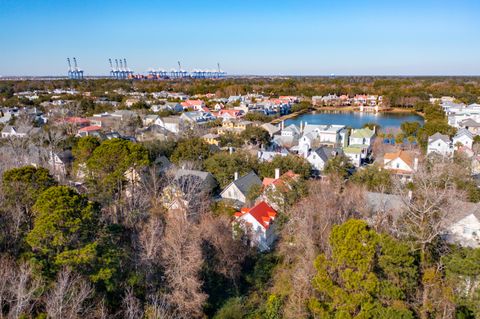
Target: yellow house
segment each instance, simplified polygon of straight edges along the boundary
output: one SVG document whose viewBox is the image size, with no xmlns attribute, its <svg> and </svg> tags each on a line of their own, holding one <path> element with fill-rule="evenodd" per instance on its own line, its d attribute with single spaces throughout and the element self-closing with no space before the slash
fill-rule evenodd
<svg viewBox="0 0 480 319">
<path fill-rule="evenodd" d="M 218 128 L 218 134 L 222 135 L 226 133 L 227 132 L 231 132 L 236 134 L 240 134 L 241 133 L 248 127 L 253 126 L 253 122 L 249 121 L 225 121 L 222 123 L 222 127 Z"/>
<path fill-rule="evenodd" d="M 202 138 L 207 144 L 219 146 L 219 135 L 217 134 L 211 134 L 211 133 L 203 136 Z"/>
</svg>

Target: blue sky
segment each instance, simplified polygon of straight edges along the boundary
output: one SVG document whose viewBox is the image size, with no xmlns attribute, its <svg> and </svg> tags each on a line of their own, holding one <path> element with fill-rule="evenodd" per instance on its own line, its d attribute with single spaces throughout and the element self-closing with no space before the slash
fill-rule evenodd
<svg viewBox="0 0 480 319">
<path fill-rule="evenodd" d="M 305 1 L 301 0 L 220 0 L 216 1 L 146 0 L 125 1 L 95 0 L 60 1 L 46 0 L 0 0 L 0 75 L 53 75 L 66 73 L 66 57 L 76 57 L 87 74 L 108 74 L 108 58 L 127 58 L 130 67 L 139 73 L 145 73 L 150 67 L 172 69 L 179 59 L 185 69 L 204 68 L 215 68 L 218 61 L 228 74 L 308 75 L 327 75 L 332 73 L 340 75 L 376 74 L 381 75 L 480 75 L 480 0 L 404 0 L 400 1 L 332 0 Z"/>
</svg>

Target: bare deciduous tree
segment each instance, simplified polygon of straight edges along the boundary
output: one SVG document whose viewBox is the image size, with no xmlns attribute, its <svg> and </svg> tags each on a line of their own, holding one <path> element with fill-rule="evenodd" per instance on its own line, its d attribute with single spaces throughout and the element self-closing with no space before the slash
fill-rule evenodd
<svg viewBox="0 0 480 319">
<path fill-rule="evenodd" d="M 203 216 L 199 224 L 199 231 L 204 241 L 208 241 L 214 248 L 217 262 L 215 265 L 215 270 L 235 282 L 241 273 L 241 266 L 249 251 L 249 248 L 243 245 L 242 241 L 234 239 L 231 232 L 232 231 L 230 219 L 224 216 L 214 218 L 209 213 L 208 215 Z"/>
<path fill-rule="evenodd" d="M 122 302 L 123 310 L 123 315 L 122 317 L 126 319 L 139 319 L 143 318 L 143 312 L 142 305 L 140 301 L 134 294 L 132 289 L 128 288 Z"/>
<path fill-rule="evenodd" d="M 93 289 L 88 282 L 77 274 L 72 273 L 69 269 L 65 269 L 58 274 L 57 279 L 53 287 L 46 296 L 45 301 L 45 308 L 49 318 L 58 319 L 64 318 L 69 319 L 92 317 L 95 309 L 94 304 L 87 302 L 93 296 Z"/>
<path fill-rule="evenodd" d="M 30 314 L 38 298 L 42 292 L 42 285 L 41 281 L 33 276 L 32 269 L 28 264 L 21 264 L 17 269 L 12 262 L 10 265 L 11 272 L 6 278 L 2 279 L 10 282 L 6 285 L 9 285 L 9 291 L 10 289 L 9 312 L 8 317 L 13 318 L 19 318 L 25 314 Z"/>
<path fill-rule="evenodd" d="M 318 254 L 328 249 L 328 238 L 332 227 L 337 224 L 341 224 L 353 216 L 363 202 L 363 190 L 353 185 L 344 185 L 340 183 L 315 181 L 310 183 L 309 195 L 296 205 L 294 209 L 288 213 L 289 220 L 282 230 L 278 249 L 283 257 L 283 265 L 277 273 L 275 278 L 275 282 L 290 282 L 288 295 L 285 302 L 284 313 L 285 318 L 308 318 L 307 302 L 314 292 L 311 283 L 316 271 L 314 267 L 314 260 Z"/>
<path fill-rule="evenodd" d="M 198 230 L 196 225 L 179 216 L 173 216 L 167 219 L 164 240 L 162 247 L 162 263 L 165 269 L 165 276 L 169 289 L 166 296 L 168 301 L 175 306 L 181 318 L 198 318 L 202 316 L 202 307 L 207 297 L 202 291 L 202 282 L 199 275 L 203 261 Z"/>
<path fill-rule="evenodd" d="M 145 314 L 145 319 L 174 319 L 178 318 L 178 314 L 173 310 L 164 297 L 156 295 L 153 295 L 148 297 L 147 304 Z"/>
<path fill-rule="evenodd" d="M 420 263 L 423 279 L 423 285 L 419 286 L 420 318 L 429 318 L 432 312 L 432 294 L 434 285 L 429 284 L 429 273 L 435 273 L 435 268 L 440 267 L 433 257 L 442 248 L 435 244 L 440 235 L 445 231 L 447 218 L 458 210 L 458 205 L 465 198 L 464 194 L 457 189 L 455 182 L 455 178 L 458 172 L 454 165 L 445 159 L 432 161 L 420 167 L 413 177 L 411 187 L 407 184 L 398 184 L 397 193 L 401 195 L 403 206 L 403 211 L 397 223 L 397 232 L 407 238 L 411 239 L 416 249 L 420 251 Z"/>
</svg>

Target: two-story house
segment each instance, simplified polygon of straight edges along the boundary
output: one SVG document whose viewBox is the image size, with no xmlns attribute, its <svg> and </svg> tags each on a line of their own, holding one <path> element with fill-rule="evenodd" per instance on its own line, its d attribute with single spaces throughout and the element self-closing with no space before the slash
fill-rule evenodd
<svg viewBox="0 0 480 319">
<path fill-rule="evenodd" d="M 267 251 L 271 249 L 274 242 L 277 237 L 275 231 L 275 226 L 274 222 L 277 215 L 277 211 L 264 201 L 263 201 L 250 208 L 245 207 L 235 214 L 234 226 L 234 234 L 239 232 L 235 228 L 235 227 L 239 227 L 245 235 L 246 240 L 247 239 L 251 246 L 256 246 L 261 251 Z"/>
</svg>

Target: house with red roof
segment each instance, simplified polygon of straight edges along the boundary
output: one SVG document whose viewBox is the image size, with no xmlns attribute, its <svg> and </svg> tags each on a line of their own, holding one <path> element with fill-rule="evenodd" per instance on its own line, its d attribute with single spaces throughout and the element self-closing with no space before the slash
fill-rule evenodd
<svg viewBox="0 0 480 319">
<path fill-rule="evenodd" d="M 301 175 L 296 174 L 292 171 L 290 170 L 288 171 L 284 174 L 280 176 L 280 169 L 275 169 L 275 176 L 274 178 L 270 178 L 268 177 L 264 178 L 262 183 L 264 188 L 272 187 L 276 188 L 281 187 L 287 185 L 289 181 L 293 180 L 299 177 Z"/>
<path fill-rule="evenodd" d="M 79 137 L 90 136 L 99 137 L 102 130 L 102 127 L 93 125 L 91 125 L 79 129 L 77 135 Z"/>
<path fill-rule="evenodd" d="M 201 111 L 205 104 L 203 100 L 196 99 L 198 100 L 191 100 L 189 99 L 184 102 L 181 103 L 182 107 L 187 110 Z"/>
<path fill-rule="evenodd" d="M 275 171 L 275 178 L 265 177 L 262 182 L 263 190 L 261 198 L 278 211 L 281 211 L 284 203 L 285 198 L 285 194 L 293 189 L 293 183 L 299 180 L 300 176 L 299 174 L 295 174 L 294 172 L 290 170 L 280 176 L 280 169 L 276 168 Z"/>
<path fill-rule="evenodd" d="M 67 118 L 63 118 L 58 121 L 59 124 L 69 124 L 74 125 L 78 127 L 82 127 L 89 126 L 90 124 L 90 120 L 85 118 L 79 117 L 65 117 Z"/>
<path fill-rule="evenodd" d="M 279 100 L 283 101 L 287 103 L 295 103 L 299 102 L 299 98 L 296 96 L 279 96 Z"/>
<path fill-rule="evenodd" d="M 274 221 L 277 216 L 277 212 L 269 204 L 263 201 L 250 208 L 243 207 L 240 211 L 235 213 L 235 219 L 234 223 L 240 227 L 245 233 L 249 241 L 250 245 L 258 247 L 260 251 L 265 251 L 270 249 L 276 238 L 275 227 Z"/>
<path fill-rule="evenodd" d="M 417 171 L 418 167 L 418 158 L 416 157 L 410 152 L 399 150 L 399 151 L 387 153 L 384 154 L 384 169 L 388 169 L 391 173 L 400 177 L 405 180 L 410 180 L 415 171 Z"/>
<path fill-rule="evenodd" d="M 217 117 L 225 119 L 237 119 L 243 116 L 244 114 L 243 110 L 229 109 L 222 109 L 220 110 L 219 111 Z"/>
</svg>

